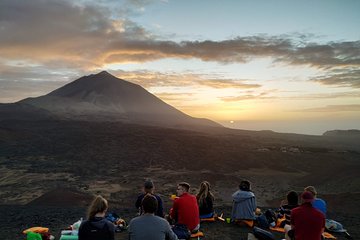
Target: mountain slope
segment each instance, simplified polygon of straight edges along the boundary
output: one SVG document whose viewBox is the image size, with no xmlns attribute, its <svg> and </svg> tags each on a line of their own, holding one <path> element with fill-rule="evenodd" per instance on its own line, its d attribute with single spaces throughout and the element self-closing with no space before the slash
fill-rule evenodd
<svg viewBox="0 0 360 240">
<path fill-rule="evenodd" d="M 203 126 L 220 127 L 221 125 L 206 119 L 200 119 L 189 116 L 176 109 L 150 93 L 140 86 L 115 77 L 104 70 L 103 72 L 82 77 L 46 95 L 34 98 L 27 98 L 15 104 L 19 110 L 20 106 L 27 106 L 38 109 L 44 112 L 48 115 L 54 116 L 59 119 L 97 121 L 122 121 L 124 122 L 176 127 Z"/>
</svg>

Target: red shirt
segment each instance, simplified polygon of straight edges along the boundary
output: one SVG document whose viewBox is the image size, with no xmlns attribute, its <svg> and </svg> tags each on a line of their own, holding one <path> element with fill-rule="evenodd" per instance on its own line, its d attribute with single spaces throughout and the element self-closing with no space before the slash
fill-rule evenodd
<svg viewBox="0 0 360 240">
<path fill-rule="evenodd" d="M 195 229 L 196 227 L 200 222 L 199 214 L 199 210 L 196 197 L 186 192 L 179 197 L 179 198 L 175 199 L 173 205 L 173 209 L 171 213 L 171 218 L 175 219 L 179 224 L 183 224 L 187 225 L 188 229 L 191 231 Z"/>
<path fill-rule="evenodd" d="M 291 223 L 294 227 L 295 233 L 295 240 L 321 240 L 322 230 L 325 226 L 325 218 L 323 214 L 318 210 L 312 207 L 311 203 L 305 203 L 300 206 L 295 208 L 291 211 Z"/>
</svg>

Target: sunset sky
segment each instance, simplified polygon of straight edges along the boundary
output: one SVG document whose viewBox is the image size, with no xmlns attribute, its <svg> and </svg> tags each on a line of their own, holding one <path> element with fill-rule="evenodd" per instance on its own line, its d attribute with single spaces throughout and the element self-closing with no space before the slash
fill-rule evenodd
<svg viewBox="0 0 360 240">
<path fill-rule="evenodd" d="M 360 0 L 304 0 L 300 1 L 278 0 L 137 0 L 130 1 L 110 0 L 53 1 L 39 0 L 0 0 L 0 103 L 15 102 L 27 97 L 40 96 L 82 76 L 105 70 L 118 77 L 138 84 L 176 108 L 192 116 L 208 118 L 229 127 L 253 130 L 269 129 L 280 132 L 319 134 L 332 129 L 360 129 Z"/>
</svg>

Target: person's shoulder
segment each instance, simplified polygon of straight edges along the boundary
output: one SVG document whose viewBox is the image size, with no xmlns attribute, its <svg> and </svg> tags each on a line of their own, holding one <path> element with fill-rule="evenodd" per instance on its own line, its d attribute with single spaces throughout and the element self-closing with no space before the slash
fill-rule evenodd
<svg viewBox="0 0 360 240">
<path fill-rule="evenodd" d="M 314 213 L 315 214 L 320 216 L 324 216 L 324 214 L 321 210 L 314 207 L 313 209 L 312 207 L 312 209 Z"/>
<path fill-rule="evenodd" d="M 139 196 L 136 198 L 141 199 L 145 196 L 145 193 L 141 193 L 137 195 Z"/>
<path fill-rule="evenodd" d="M 88 223 L 89 221 L 90 220 L 86 219 L 82 221 L 80 225 L 80 226 Z"/>
<path fill-rule="evenodd" d="M 235 191 L 232 195 L 233 197 L 239 194 L 240 192 L 240 190 Z"/>
<path fill-rule="evenodd" d="M 129 225 L 130 225 L 139 221 L 141 221 L 141 219 L 142 215 L 135 217 L 130 220 Z"/>
<path fill-rule="evenodd" d="M 169 225 L 170 225 L 168 221 L 165 219 L 155 215 L 153 219 L 155 219 L 153 220 L 161 224 L 166 226 Z"/>
<path fill-rule="evenodd" d="M 89 223 L 89 220 L 85 219 L 87 220 L 82 221 L 79 227 L 80 230 L 82 228 Z"/>
<path fill-rule="evenodd" d="M 115 225 L 111 222 L 106 219 L 103 219 L 107 222 L 105 224 L 107 225 L 110 231 L 115 231 Z"/>
<path fill-rule="evenodd" d="M 153 215 L 152 218 L 156 221 L 162 222 L 166 222 L 168 221 L 163 218 L 156 215 Z"/>
<path fill-rule="evenodd" d="M 161 195 L 155 194 L 154 195 L 158 201 L 162 201 L 161 197 L 159 196 Z"/>
<path fill-rule="evenodd" d="M 192 198 L 195 198 L 196 200 L 196 196 L 194 195 L 189 193 L 188 195 Z"/>
<path fill-rule="evenodd" d="M 197 199 L 195 195 L 188 193 L 184 196 L 189 200 L 187 201 L 197 202 Z"/>
</svg>

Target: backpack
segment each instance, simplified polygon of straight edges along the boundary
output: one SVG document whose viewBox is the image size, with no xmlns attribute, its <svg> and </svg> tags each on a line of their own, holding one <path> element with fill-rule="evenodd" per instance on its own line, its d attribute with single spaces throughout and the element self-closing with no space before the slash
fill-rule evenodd
<svg viewBox="0 0 360 240">
<path fill-rule="evenodd" d="M 88 240 L 109 239 L 110 237 L 108 224 L 104 224 L 103 228 L 100 229 L 93 225 L 92 222 L 87 220 L 83 223 L 81 231 L 86 235 L 86 240 Z"/>
<path fill-rule="evenodd" d="M 41 234 L 33 232 L 27 232 L 27 238 L 25 239 L 30 240 L 42 240 Z"/>
<path fill-rule="evenodd" d="M 325 227 L 328 231 L 335 232 L 345 232 L 348 231 L 344 229 L 342 224 L 334 220 L 326 219 Z"/>
<path fill-rule="evenodd" d="M 115 223 L 120 217 L 120 216 L 113 212 L 114 213 L 108 213 L 105 217 L 106 219 L 113 223 Z"/>
</svg>

